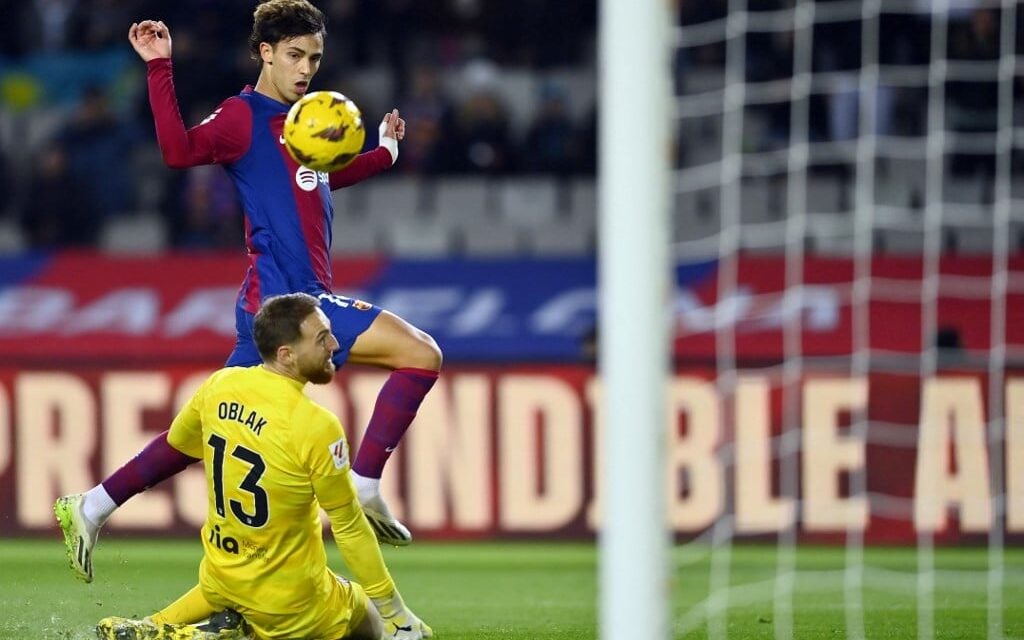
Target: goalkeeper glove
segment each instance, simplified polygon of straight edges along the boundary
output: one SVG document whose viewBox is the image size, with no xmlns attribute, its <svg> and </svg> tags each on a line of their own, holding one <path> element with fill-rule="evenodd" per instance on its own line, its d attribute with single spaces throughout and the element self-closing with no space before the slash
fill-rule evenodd
<svg viewBox="0 0 1024 640">
<path fill-rule="evenodd" d="M 371 599 L 380 614 L 384 624 L 384 640 L 419 640 L 433 637 L 432 629 L 408 609 L 397 590 L 396 590 L 391 597 Z"/>
</svg>

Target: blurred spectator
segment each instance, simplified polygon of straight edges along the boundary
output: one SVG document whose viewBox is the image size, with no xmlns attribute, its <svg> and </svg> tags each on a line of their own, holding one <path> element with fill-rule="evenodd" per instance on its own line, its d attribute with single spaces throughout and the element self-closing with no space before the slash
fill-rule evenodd
<svg viewBox="0 0 1024 640">
<path fill-rule="evenodd" d="M 96 204 L 101 217 L 130 211 L 135 204 L 134 191 L 133 153 L 137 136 L 133 124 L 118 118 L 111 109 L 106 95 L 102 89 L 90 86 L 83 93 L 82 101 L 67 126 L 58 136 L 60 144 L 67 150 L 70 169 L 83 184 Z"/>
<path fill-rule="evenodd" d="M 515 3 L 504 0 L 479 0 L 481 29 L 487 56 L 506 66 L 525 66 L 542 69 L 560 66 L 579 65 L 586 61 L 581 57 L 589 50 L 585 39 L 596 27 L 596 3 L 592 0 L 562 0 L 556 3 L 545 0 L 519 0 Z"/>
<path fill-rule="evenodd" d="M 748 82 L 766 82 L 785 79 L 791 77 L 793 72 L 793 48 L 795 34 L 791 31 L 768 33 L 752 33 L 747 36 L 746 67 L 746 78 Z M 780 148 L 790 143 L 791 107 L 788 99 L 749 105 L 748 111 L 758 115 L 767 125 L 767 131 L 761 143 L 761 148 Z M 769 10 L 775 8 L 774 3 L 762 2 L 762 10 Z"/>
<path fill-rule="evenodd" d="M 578 133 L 578 141 L 580 154 L 579 169 L 583 174 L 595 175 L 597 171 L 597 148 L 598 126 L 598 111 L 595 104 L 589 111 Z"/>
<path fill-rule="evenodd" d="M 456 106 L 452 136 L 443 146 L 443 165 L 446 171 L 456 173 L 479 173 L 500 174 L 514 170 L 515 150 L 511 129 L 511 117 L 501 95 L 502 75 L 501 68 L 489 59 L 477 58 L 466 63 L 458 76 L 460 97 Z"/>
<path fill-rule="evenodd" d="M 564 87 L 550 81 L 541 84 L 538 111 L 526 134 L 525 145 L 522 156 L 524 170 L 535 172 L 548 172 L 564 175 L 574 172 L 579 168 L 580 144 L 575 126 L 569 114 L 566 91 Z"/>
<path fill-rule="evenodd" d="M 377 0 L 363 4 L 376 8 L 379 12 L 372 20 L 376 32 L 375 39 L 384 45 L 385 61 L 400 94 L 408 85 L 407 73 L 408 63 L 404 55 L 407 47 L 414 40 L 417 33 L 418 3 L 414 0 Z"/>
<path fill-rule="evenodd" d="M 55 144 L 40 153 L 30 186 L 27 203 L 21 213 L 21 225 L 34 248 L 54 248 L 94 244 L 99 226 L 99 216 L 91 192 L 74 172 L 70 171 L 68 155 L 63 148 Z"/>
<path fill-rule="evenodd" d="M 437 67 L 425 64 L 416 66 L 412 72 L 411 89 L 408 96 L 399 102 L 399 109 L 407 124 L 407 129 L 413 133 L 403 141 L 401 149 L 401 161 L 396 168 L 410 173 L 438 173 L 444 169 L 445 145 L 450 144 L 453 134 L 453 106 L 443 91 Z"/>
<path fill-rule="evenodd" d="M 996 132 L 999 104 L 998 95 L 998 83 L 994 73 L 976 80 L 948 82 L 946 91 L 949 105 L 947 113 L 949 127 L 955 131 L 968 132 Z M 951 35 L 949 45 L 949 55 L 951 59 L 973 61 L 997 61 L 1000 51 L 999 23 L 996 12 L 989 9 L 976 9 L 967 22 L 951 23 Z M 995 169 L 995 150 L 994 145 L 991 153 L 981 155 L 958 153 L 952 154 L 951 167 L 954 173 L 962 175 L 978 172 L 993 177 Z"/>
<path fill-rule="evenodd" d="M 13 186 L 8 167 L 8 161 L 6 155 L 0 148 L 0 217 L 7 213 L 8 208 L 13 204 Z"/>
<path fill-rule="evenodd" d="M 509 115 L 495 91 L 483 88 L 473 93 L 459 108 L 454 139 L 455 145 L 448 160 L 448 167 L 455 172 L 501 174 L 511 172 L 516 166 L 515 151 L 511 136 Z"/>
<path fill-rule="evenodd" d="M 21 3 L 11 3 L 19 6 L 10 8 L 14 15 L 8 17 L 12 19 L 10 23 L 14 28 L 5 29 L 5 39 L 10 35 L 20 42 L 17 53 L 24 54 L 35 52 L 57 52 L 79 44 L 76 39 L 84 12 L 81 0 L 29 0 Z M 9 9 L 5 6 L 3 11 L 6 15 Z"/>
<path fill-rule="evenodd" d="M 679 0 L 679 22 L 681 26 L 691 26 L 723 19 L 728 15 L 728 0 Z M 685 75 L 685 69 L 691 66 L 704 67 L 718 67 L 724 63 L 725 55 L 725 44 L 722 40 L 703 44 L 696 47 L 680 48 L 677 58 L 677 63 L 679 70 L 677 77 L 682 80 Z"/>
<path fill-rule="evenodd" d="M 370 51 L 371 41 L 366 16 L 368 12 L 366 6 L 373 3 L 361 3 L 356 0 L 328 0 L 318 6 L 326 13 L 328 31 L 326 40 L 332 54 L 322 61 L 319 73 L 329 76 L 335 76 L 351 67 L 361 68 L 370 64 Z"/>
<path fill-rule="evenodd" d="M 77 0 L 89 10 L 83 11 L 75 26 L 75 45 L 81 49 L 96 50 L 121 45 L 125 37 L 127 26 L 135 19 L 137 8 L 134 3 L 121 0 Z"/>
<path fill-rule="evenodd" d="M 224 169 L 218 165 L 205 165 L 188 169 L 185 175 L 180 214 L 172 218 L 174 246 L 181 248 L 194 249 L 242 248 L 244 239 L 242 214 L 234 186 Z"/>
<path fill-rule="evenodd" d="M 679 16 L 681 25 L 692 25 L 704 23 L 725 18 L 728 14 L 728 0 L 679 0 Z"/>
<path fill-rule="evenodd" d="M 879 60 L 882 64 L 893 65 L 916 65 L 927 64 L 930 52 L 930 6 L 922 13 L 881 13 L 879 31 L 886 36 L 879 41 Z"/>
<path fill-rule="evenodd" d="M 225 169 L 219 165 L 205 165 L 193 167 L 186 170 L 168 172 L 162 162 L 158 170 L 168 184 L 165 201 L 161 205 L 171 231 L 172 243 L 175 247 L 189 249 L 238 249 L 244 247 L 243 215 L 236 189 Z M 216 109 L 215 105 L 203 101 L 190 111 L 189 118 L 193 124 L 198 124 Z"/>
</svg>

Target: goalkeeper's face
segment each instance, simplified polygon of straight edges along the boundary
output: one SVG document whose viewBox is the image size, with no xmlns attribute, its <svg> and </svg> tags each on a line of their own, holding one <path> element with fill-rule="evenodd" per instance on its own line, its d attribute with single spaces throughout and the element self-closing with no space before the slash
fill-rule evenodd
<svg viewBox="0 0 1024 640">
<path fill-rule="evenodd" d="M 335 370 L 331 358 L 333 354 L 339 347 L 339 343 L 331 332 L 330 322 L 323 312 L 318 308 L 305 319 L 300 326 L 301 334 L 299 339 L 293 346 L 297 371 L 300 377 L 315 384 L 325 384 L 330 382 L 333 378 Z"/>
<path fill-rule="evenodd" d="M 270 82 L 258 88 L 275 100 L 288 104 L 292 104 L 301 98 L 308 90 L 311 80 L 318 70 L 323 56 L 324 46 L 323 33 L 297 36 L 274 44 L 262 43 L 260 50 L 263 66 L 261 81 L 265 78 Z"/>
</svg>

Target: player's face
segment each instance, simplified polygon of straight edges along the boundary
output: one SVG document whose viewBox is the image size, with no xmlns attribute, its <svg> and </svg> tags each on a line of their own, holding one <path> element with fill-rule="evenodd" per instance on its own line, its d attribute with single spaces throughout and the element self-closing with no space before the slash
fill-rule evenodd
<svg viewBox="0 0 1024 640">
<path fill-rule="evenodd" d="M 301 334 L 299 341 L 294 345 L 297 369 L 299 374 L 308 381 L 317 384 L 326 384 L 332 380 L 335 372 L 331 357 L 340 345 L 331 332 L 330 322 L 320 309 L 316 309 L 314 313 L 310 314 L 300 326 Z"/>
<path fill-rule="evenodd" d="M 323 54 L 324 47 L 322 34 L 310 34 L 295 37 L 272 45 L 265 43 L 261 44 L 261 54 L 264 62 L 263 73 L 269 78 L 269 86 L 261 87 L 271 98 L 290 104 L 295 102 L 307 92 L 311 80 L 318 70 Z"/>
</svg>

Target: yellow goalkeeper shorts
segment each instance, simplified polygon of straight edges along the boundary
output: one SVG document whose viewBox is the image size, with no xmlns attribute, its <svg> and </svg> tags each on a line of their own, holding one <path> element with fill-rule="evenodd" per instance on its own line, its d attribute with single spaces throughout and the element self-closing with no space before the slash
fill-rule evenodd
<svg viewBox="0 0 1024 640">
<path fill-rule="evenodd" d="M 330 581 L 332 586 L 326 598 L 320 602 L 311 602 L 303 611 L 285 614 L 277 612 L 270 613 L 236 605 L 213 593 L 203 593 L 208 601 L 215 606 L 235 609 L 244 617 L 258 640 L 306 638 L 344 638 L 351 634 L 363 620 L 368 611 L 369 601 L 362 586 L 329 572 L 334 579 Z"/>
</svg>

